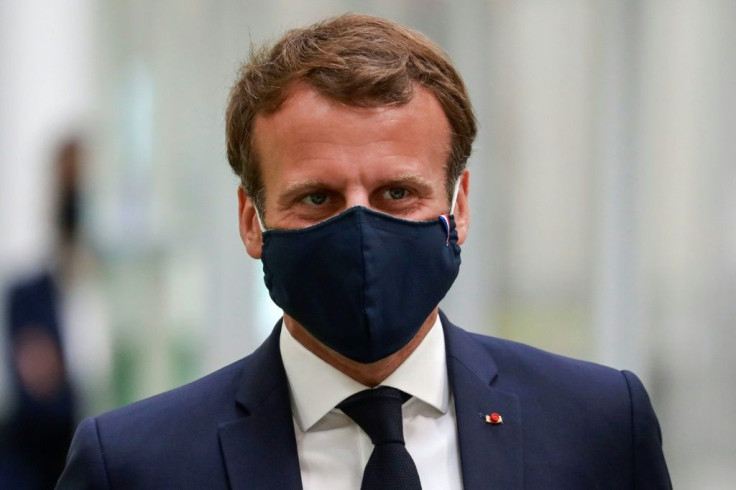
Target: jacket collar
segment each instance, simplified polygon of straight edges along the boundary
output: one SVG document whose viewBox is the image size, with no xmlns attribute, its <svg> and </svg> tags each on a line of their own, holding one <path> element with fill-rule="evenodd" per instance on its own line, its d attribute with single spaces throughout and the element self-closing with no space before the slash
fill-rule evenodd
<svg viewBox="0 0 736 490">
<path fill-rule="evenodd" d="M 220 443 L 227 470 L 229 483 L 232 489 L 302 489 L 301 478 L 289 398 L 288 385 L 281 358 L 278 339 L 281 327 L 280 321 L 265 342 L 250 356 L 244 360 L 243 375 L 236 396 L 236 402 L 246 416 L 219 425 Z"/>
<path fill-rule="evenodd" d="M 445 335 L 450 385 L 455 399 L 458 437 L 464 488 L 470 490 L 493 488 L 503 488 L 514 489 L 523 487 L 523 458 L 521 413 L 517 396 L 494 388 L 494 383 L 498 376 L 498 369 L 490 354 L 473 335 L 451 324 L 444 313 L 440 312 Z M 486 421 L 486 415 L 499 414 L 503 421 L 499 424 L 492 424 Z"/>
</svg>

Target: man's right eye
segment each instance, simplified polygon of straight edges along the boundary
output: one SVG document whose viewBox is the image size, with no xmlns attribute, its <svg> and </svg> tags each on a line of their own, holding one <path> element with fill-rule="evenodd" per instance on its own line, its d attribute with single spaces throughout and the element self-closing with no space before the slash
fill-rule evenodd
<svg viewBox="0 0 736 490">
<path fill-rule="evenodd" d="M 326 192 L 316 192 L 308 195 L 301 200 L 306 204 L 317 206 L 324 204 L 328 200 L 328 196 Z"/>
</svg>

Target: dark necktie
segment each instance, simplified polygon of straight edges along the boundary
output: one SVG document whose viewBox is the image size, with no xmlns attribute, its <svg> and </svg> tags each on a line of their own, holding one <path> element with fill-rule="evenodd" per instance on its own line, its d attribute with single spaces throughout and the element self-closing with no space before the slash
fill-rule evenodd
<svg viewBox="0 0 736 490">
<path fill-rule="evenodd" d="M 364 390 L 351 396 L 338 405 L 370 438 L 375 447 L 364 470 L 361 490 L 422 490 L 415 463 L 406 449 L 403 434 L 401 404 L 410 397 L 396 388 L 380 387 L 375 389 Z"/>
</svg>

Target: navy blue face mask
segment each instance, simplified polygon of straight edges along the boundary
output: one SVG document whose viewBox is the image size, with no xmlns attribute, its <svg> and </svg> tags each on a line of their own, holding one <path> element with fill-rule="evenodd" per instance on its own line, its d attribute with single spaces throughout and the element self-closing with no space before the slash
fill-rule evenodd
<svg viewBox="0 0 736 490">
<path fill-rule="evenodd" d="M 460 264 L 460 249 L 453 215 L 444 215 L 429 221 L 414 222 L 397 218 L 361 207 L 354 207 L 326 221 L 306 228 L 294 230 L 268 230 L 263 233 L 262 260 L 266 285 L 274 302 L 322 343 L 348 358 L 363 363 L 373 362 L 395 353 L 411 340 L 434 309 L 446 294 L 457 276 Z"/>
</svg>

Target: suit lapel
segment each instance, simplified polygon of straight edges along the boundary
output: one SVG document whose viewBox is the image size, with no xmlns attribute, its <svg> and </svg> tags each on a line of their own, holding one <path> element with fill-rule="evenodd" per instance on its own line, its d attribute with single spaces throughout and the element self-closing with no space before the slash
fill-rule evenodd
<svg viewBox="0 0 736 490">
<path fill-rule="evenodd" d="M 235 400 L 245 413 L 244 417 L 219 425 L 220 443 L 230 485 L 233 490 L 246 489 L 302 489 L 301 478 L 289 398 L 288 385 L 280 355 L 279 346 L 280 323 L 260 348 L 245 360 L 243 375 Z"/>
<path fill-rule="evenodd" d="M 493 388 L 493 382 L 498 375 L 496 366 L 488 352 L 468 333 L 451 324 L 444 315 L 440 312 L 445 334 L 449 379 L 455 402 L 459 445 L 464 488 L 468 490 L 477 490 L 490 488 L 523 489 L 523 458 L 521 414 L 517 396 Z M 503 423 L 494 425 L 486 422 L 485 416 L 496 412 L 503 417 Z"/>
</svg>

